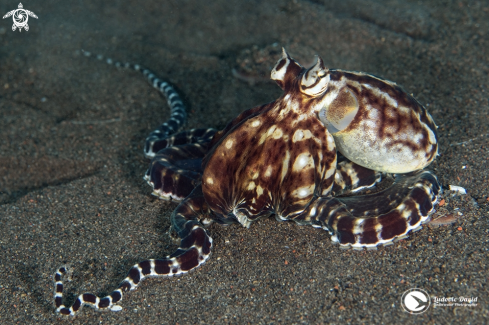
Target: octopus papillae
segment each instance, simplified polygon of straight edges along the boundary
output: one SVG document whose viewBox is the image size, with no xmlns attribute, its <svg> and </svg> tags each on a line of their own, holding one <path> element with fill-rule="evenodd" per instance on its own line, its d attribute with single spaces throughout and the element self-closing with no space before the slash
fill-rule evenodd
<svg viewBox="0 0 489 325">
<path fill-rule="evenodd" d="M 145 143 L 145 155 L 152 159 L 145 178 L 156 196 L 180 202 L 171 216 L 171 229 L 180 239 L 179 249 L 165 258 L 147 260 L 134 265 L 118 288 L 105 298 L 89 293 L 80 294 L 71 308 L 63 304 L 63 276 L 70 272 L 67 266 L 60 267 L 55 274 L 55 310 L 62 315 L 74 315 L 86 304 L 98 310 L 119 311 L 123 295 L 136 288 L 143 279 L 153 276 L 171 276 L 187 272 L 200 266 L 209 258 L 213 244 L 205 225 L 214 222 L 225 224 L 238 223 L 248 228 L 254 220 L 272 215 L 278 220 L 288 220 L 326 230 L 341 248 L 372 249 L 406 237 L 410 231 L 418 230 L 429 218 L 441 189 L 435 175 L 424 169 L 436 158 L 438 147 L 436 125 L 427 110 L 412 96 L 395 83 L 366 73 L 327 69 L 320 57 L 309 70 L 303 67 L 284 50 L 271 73 L 271 78 L 283 89 L 283 95 L 273 102 L 244 111 L 222 130 L 198 129 L 176 133 L 186 120 L 186 113 L 180 98 L 171 85 L 157 78 L 152 72 L 137 65 L 123 64 L 106 59 L 107 63 L 132 68 L 143 73 L 152 85 L 166 97 L 172 110 L 171 118 L 150 134 Z M 390 186 L 373 194 L 357 194 L 360 190 L 376 186 L 383 175 L 393 175 L 394 181 Z"/>
</svg>

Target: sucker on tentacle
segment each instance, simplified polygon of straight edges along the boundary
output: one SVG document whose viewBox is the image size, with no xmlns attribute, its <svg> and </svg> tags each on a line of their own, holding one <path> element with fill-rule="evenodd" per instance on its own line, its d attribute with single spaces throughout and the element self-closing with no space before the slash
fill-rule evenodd
<svg viewBox="0 0 489 325">
<path fill-rule="evenodd" d="M 186 114 L 181 99 L 170 85 L 139 65 L 123 64 L 106 59 L 106 63 L 132 68 L 143 73 L 152 85 L 165 95 L 172 112 L 170 120 L 164 123 L 146 139 L 145 156 L 153 158 L 144 177 L 153 190 L 153 194 L 163 199 L 181 201 L 170 217 L 172 230 L 181 240 L 179 248 L 166 258 L 146 260 L 133 266 L 118 288 L 105 298 L 90 293 L 80 294 L 71 308 L 63 305 L 63 278 L 71 271 L 63 266 L 55 273 L 55 303 L 57 313 L 73 316 L 86 304 L 98 310 L 118 311 L 124 294 L 135 289 L 142 280 L 151 276 L 169 276 L 187 272 L 203 264 L 211 254 L 212 240 L 203 226 L 212 222 L 224 224 L 238 223 L 247 228 L 256 220 L 273 214 L 277 220 L 288 220 L 326 230 L 340 247 L 358 250 L 371 249 L 402 239 L 428 221 L 442 189 L 435 175 L 424 168 L 434 160 L 438 149 L 438 141 L 435 123 L 425 108 L 395 83 L 364 73 L 326 68 L 320 56 L 313 67 L 305 69 L 283 49 L 282 56 L 271 72 L 271 77 L 285 91 L 277 100 L 242 112 L 222 130 L 198 129 L 176 133 L 185 122 Z M 359 195 L 360 190 L 374 188 L 387 173 L 394 173 L 394 182 L 386 188 L 373 194 Z"/>
</svg>

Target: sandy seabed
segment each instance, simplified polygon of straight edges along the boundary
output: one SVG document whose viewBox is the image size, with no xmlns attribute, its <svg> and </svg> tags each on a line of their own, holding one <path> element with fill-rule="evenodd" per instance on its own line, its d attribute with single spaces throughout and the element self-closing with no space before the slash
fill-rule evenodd
<svg viewBox="0 0 489 325">
<path fill-rule="evenodd" d="M 223 324 L 303 324 L 437 323 L 480 324 L 489 322 L 488 302 L 489 130 L 488 76 L 489 72 L 489 4 L 485 1 L 380 1 L 366 0 L 298 1 L 116 1 L 40 1 L 23 4 L 40 18 L 29 18 L 30 31 L 11 31 L 12 18 L 0 20 L 0 269 L 0 320 L 2 324 L 70 323 L 79 324 Z M 195 272 L 176 278 L 146 280 L 120 303 L 124 311 L 100 313 L 85 307 L 76 318 L 65 320 L 54 313 L 53 294 L 53 274 L 58 267 L 67 262 L 75 268 L 73 281 L 67 284 L 67 299 L 73 301 L 75 295 L 88 291 L 103 295 L 113 290 L 136 261 L 168 255 L 176 247 L 167 235 L 170 214 L 176 204 L 156 199 L 142 178 L 148 163 L 141 153 L 145 136 L 170 115 L 164 99 L 136 72 L 117 69 L 82 56 L 82 49 L 145 65 L 176 86 L 188 106 L 190 116 L 187 127 L 220 127 L 243 110 L 278 98 L 281 89 L 267 80 L 271 64 L 278 58 L 275 47 L 283 46 L 306 66 L 318 53 L 329 67 L 368 72 L 399 83 L 427 107 L 439 127 L 440 155 L 431 166 L 445 189 L 442 206 L 438 207 L 436 217 L 444 216 L 451 224 L 439 226 L 429 225 L 397 244 L 374 251 L 344 251 L 332 244 L 326 232 L 289 223 L 278 223 L 272 218 L 256 222 L 251 228 L 212 226 L 208 227 L 215 244 L 210 260 Z M 478 297 L 477 306 L 432 308 L 417 316 L 404 312 L 400 305 L 403 292 L 415 287 L 425 289 L 431 296 Z M 0 5 L 2 15 L 16 8 L 17 2 L 5 1 Z M 465 187 L 467 194 L 453 196 L 447 185 Z"/>
</svg>

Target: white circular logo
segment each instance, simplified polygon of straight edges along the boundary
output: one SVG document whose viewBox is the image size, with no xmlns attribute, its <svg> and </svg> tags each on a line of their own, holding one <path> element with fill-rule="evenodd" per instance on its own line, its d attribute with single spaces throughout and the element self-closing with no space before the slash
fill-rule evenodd
<svg viewBox="0 0 489 325">
<path fill-rule="evenodd" d="M 423 289 L 414 288 L 408 290 L 403 293 L 401 300 L 401 305 L 405 311 L 411 314 L 420 314 L 426 311 L 430 307 L 431 301 L 429 294 Z"/>
</svg>

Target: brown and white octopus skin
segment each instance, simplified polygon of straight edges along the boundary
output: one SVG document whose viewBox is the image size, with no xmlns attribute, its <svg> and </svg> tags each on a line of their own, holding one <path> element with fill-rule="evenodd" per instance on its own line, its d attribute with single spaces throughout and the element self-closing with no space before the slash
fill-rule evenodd
<svg viewBox="0 0 489 325">
<path fill-rule="evenodd" d="M 147 260 L 134 265 L 118 288 L 109 295 L 101 298 L 91 293 L 81 294 L 70 308 L 63 305 L 63 276 L 71 271 L 64 265 L 55 274 L 55 302 L 58 313 L 73 316 L 86 304 L 98 310 L 122 310 L 119 304 L 127 291 L 134 290 L 144 278 L 152 276 L 170 276 L 188 272 L 207 261 L 211 251 L 212 240 L 204 226 L 212 222 L 225 224 L 236 223 L 248 227 L 257 219 L 273 215 L 279 220 L 290 220 L 326 230 L 341 248 L 372 249 L 406 237 L 410 231 L 417 230 L 429 219 L 441 188 L 435 175 L 424 169 L 435 159 L 438 147 L 435 123 L 424 107 L 395 83 L 368 74 L 326 68 L 319 56 L 313 68 L 305 69 L 284 51 L 270 75 L 283 90 L 282 96 L 273 102 L 244 111 L 222 130 L 200 129 L 175 133 L 185 120 L 186 114 L 179 96 L 168 83 L 157 78 L 148 70 L 136 65 L 124 64 L 147 75 L 151 84 L 165 95 L 172 110 L 172 117 L 146 139 L 145 155 L 153 159 L 145 177 L 159 198 L 181 201 L 171 216 L 172 230 L 181 240 L 178 250 L 165 258 Z M 359 195 L 355 192 L 377 185 L 384 173 L 394 174 L 394 184 L 374 194 Z M 345 157 L 338 163 L 337 150 Z M 107 58 L 109 64 L 122 65 Z"/>
</svg>

